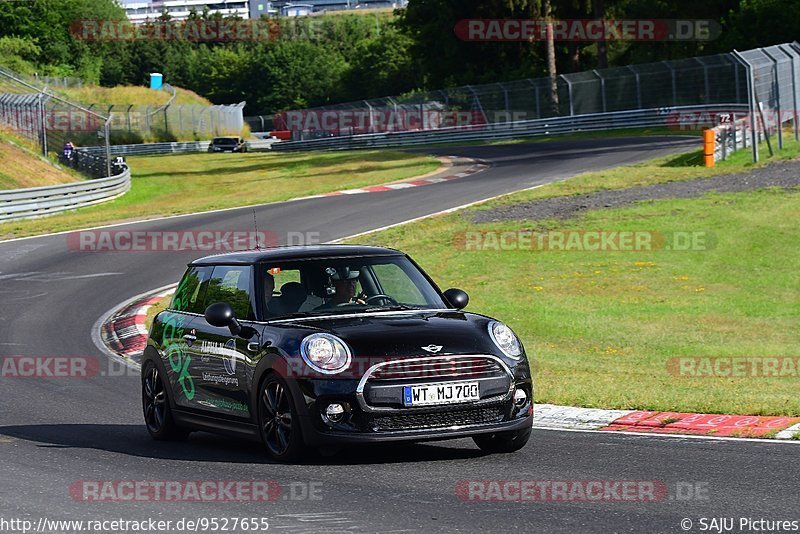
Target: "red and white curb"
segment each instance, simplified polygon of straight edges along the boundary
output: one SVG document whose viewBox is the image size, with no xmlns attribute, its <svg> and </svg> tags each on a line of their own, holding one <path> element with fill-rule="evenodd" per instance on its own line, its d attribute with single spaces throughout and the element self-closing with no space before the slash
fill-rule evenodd
<svg viewBox="0 0 800 534">
<path fill-rule="evenodd" d="M 426 178 L 413 179 L 362 188 L 344 190 L 316 195 L 302 198 L 302 200 L 334 196 L 364 194 L 397 190 L 423 186 L 450 181 L 469 176 L 485 170 L 490 166 L 487 161 L 470 158 L 451 156 L 444 157 L 450 160 L 452 165 L 457 165 L 465 163 L 471 163 L 471 166 L 462 172 L 444 176 L 433 176 Z"/>
<path fill-rule="evenodd" d="M 616 432 L 640 434 L 681 435 L 733 438 L 771 438 L 779 440 L 800 439 L 800 417 L 752 416 L 649 411 L 595 409 L 545 404 L 535 404 L 533 427 L 541 429 Z M 100 326 L 101 340 L 110 351 L 136 366 L 148 340 L 145 322 L 148 309 L 162 298 L 174 292 L 174 285 L 136 297 L 108 315 Z"/>
<path fill-rule="evenodd" d="M 146 318 L 149 308 L 174 291 L 174 287 L 153 294 L 153 293 L 138 298 L 128 303 L 109 316 L 109 318 L 100 327 L 101 338 L 106 347 L 114 353 L 124 358 L 138 361 L 138 357 L 143 351 L 146 344 L 148 332 L 145 325 Z"/>
<path fill-rule="evenodd" d="M 560 406 L 548 404 L 538 404 L 535 409 L 534 427 L 550 429 L 591 430 L 619 432 L 663 434 L 679 434 L 714 437 L 794 439 L 800 436 L 800 417 L 751 416 L 627 410 L 613 410 Z"/>
</svg>

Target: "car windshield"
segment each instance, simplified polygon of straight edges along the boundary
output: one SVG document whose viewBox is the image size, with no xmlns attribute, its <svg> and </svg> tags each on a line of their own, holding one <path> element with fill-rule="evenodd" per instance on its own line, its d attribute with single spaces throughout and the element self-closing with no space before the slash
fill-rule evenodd
<svg viewBox="0 0 800 534">
<path fill-rule="evenodd" d="M 260 269 L 266 301 L 267 319 L 313 315 L 348 314 L 378 311 L 428 309 L 442 309 L 447 307 L 438 291 L 411 261 L 401 256 L 386 257 L 348 258 L 267 263 Z"/>
<path fill-rule="evenodd" d="M 232 138 L 218 138 L 214 139 L 214 144 L 221 145 L 235 145 L 237 142 L 237 140 Z"/>
</svg>

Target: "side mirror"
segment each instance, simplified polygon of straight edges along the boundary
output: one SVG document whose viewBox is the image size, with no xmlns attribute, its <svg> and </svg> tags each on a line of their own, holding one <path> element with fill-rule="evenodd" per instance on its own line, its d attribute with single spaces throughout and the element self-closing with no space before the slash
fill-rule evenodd
<svg viewBox="0 0 800 534">
<path fill-rule="evenodd" d="M 469 302 L 469 298 L 468 294 L 464 291 L 456 288 L 452 288 L 445 291 L 444 295 L 448 302 L 453 306 L 458 309 L 462 309 L 466 307 Z"/>
<path fill-rule="evenodd" d="M 229 303 L 224 302 L 220 302 L 209 305 L 205 311 L 204 315 L 207 322 L 211 325 L 217 327 L 228 327 L 233 336 L 237 336 L 242 332 L 242 327 L 237 320 L 234 311 Z"/>
</svg>

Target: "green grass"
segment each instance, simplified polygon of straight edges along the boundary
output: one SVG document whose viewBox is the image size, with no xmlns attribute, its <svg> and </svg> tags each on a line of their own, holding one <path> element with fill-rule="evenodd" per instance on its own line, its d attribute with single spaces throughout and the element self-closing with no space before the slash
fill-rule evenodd
<svg viewBox="0 0 800 534">
<path fill-rule="evenodd" d="M 409 253 L 444 287 L 462 287 L 472 296 L 469 310 L 495 316 L 507 322 L 521 336 L 535 370 L 538 402 L 593 407 L 765 415 L 800 415 L 797 378 L 692 378 L 675 376 L 668 367 L 675 357 L 800 356 L 800 277 L 796 274 L 800 259 L 800 191 L 767 190 L 730 194 L 710 194 L 700 198 L 642 202 L 625 208 L 591 211 L 577 220 L 473 224 L 469 217 L 474 210 L 526 200 L 702 177 L 752 168 L 745 155 L 719 165 L 715 170 L 689 165 L 699 154 L 689 154 L 591 174 L 505 197 L 465 211 L 420 221 L 355 239 L 360 243 L 396 247 Z M 662 232 L 706 232 L 711 238 L 705 250 L 632 252 L 466 251 L 458 238 L 466 231 L 515 231 L 523 229 L 548 230 L 622 230 Z M 797 156 L 800 149 L 794 142 L 781 157 Z"/>
<path fill-rule="evenodd" d="M 154 90 L 144 86 L 128 86 L 106 87 L 89 85 L 78 88 L 64 88 L 58 89 L 59 94 L 73 101 L 87 104 L 98 104 L 124 106 L 133 105 L 143 105 L 158 106 L 166 104 L 169 100 L 171 95 L 163 90 Z M 192 91 L 176 87 L 176 95 L 173 105 L 190 105 L 211 106 L 211 102 Z"/>
<path fill-rule="evenodd" d="M 7 190 L 59 184 L 73 182 L 83 179 L 81 175 L 71 169 L 57 165 L 40 154 L 37 147 L 28 140 L 17 136 L 9 132 L 0 130 L 0 190 Z"/>
<path fill-rule="evenodd" d="M 301 153 L 193 154 L 169 156 L 133 157 L 128 160 L 133 173 L 132 190 L 122 197 L 100 205 L 46 218 L 0 224 L 0 239 L 11 238 L 119 222 L 286 200 L 297 197 L 384 183 L 426 174 L 440 168 L 440 162 L 431 156 L 389 151 L 366 151 L 368 152 Z"/>
</svg>

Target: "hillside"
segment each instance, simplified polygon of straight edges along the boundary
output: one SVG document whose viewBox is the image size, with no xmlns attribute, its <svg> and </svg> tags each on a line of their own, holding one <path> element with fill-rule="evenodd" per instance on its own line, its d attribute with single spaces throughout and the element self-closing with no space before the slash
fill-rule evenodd
<svg viewBox="0 0 800 534">
<path fill-rule="evenodd" d="M 36 153 L 31 145 L 8 132 L 0 131 L 0 190 L 24 188 L 73 182 L 80 180 L 81 176 L 68 169 L 62 169 Z"/>
<path fill-rule="evenodd" d="M 170 97 L 169 93 L 165 91 L 156 91 L 144 86 L 128 86 L 104 87 L 91 85 L 78 88 L 57 89 L 59 94 L 72 101 L 87 104 L 124 105 L 150 105 L 159 106 L 167 103 Z M 182 88 L 176 88 L 176 97 L 172 104 L 181 105 L 198 105 L 207 106 L 211 104 L 208 100 L 193 92 Z"/>
</svg>

